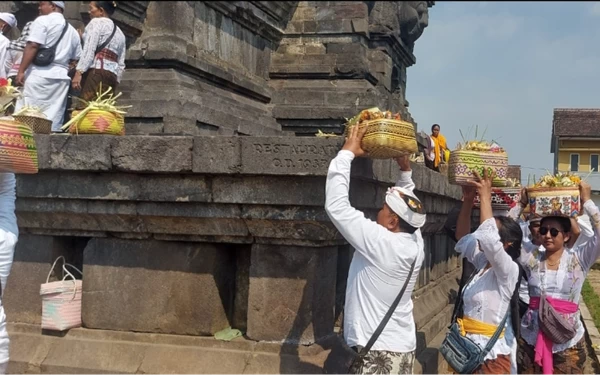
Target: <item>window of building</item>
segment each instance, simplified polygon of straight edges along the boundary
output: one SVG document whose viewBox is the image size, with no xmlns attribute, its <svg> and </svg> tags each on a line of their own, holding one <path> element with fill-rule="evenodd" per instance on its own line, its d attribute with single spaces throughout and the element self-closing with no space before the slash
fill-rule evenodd
<svg viewBox="0 0 600 375">
<path fill-rule="evenodd" d="M 599 155 L 597 154 L 592 154 L 590 157 L 590 171 L 597 172 L 599 171 Z"/>
<path fill-rule="evenodd" d="M 570 157 L 570 171 L 577 172 L 579 171 L 579 154 L 571 154 Z"/>
</svg>

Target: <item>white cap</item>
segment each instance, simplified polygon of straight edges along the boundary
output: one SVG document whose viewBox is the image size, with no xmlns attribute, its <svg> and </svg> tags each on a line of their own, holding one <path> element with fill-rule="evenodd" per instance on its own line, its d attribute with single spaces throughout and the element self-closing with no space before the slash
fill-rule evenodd
<svg viewBox="0 0 600 375">
<path fill-rule="evenodd" d="M 390 209 L 411 226 L 415 228 L 420 228 L 426 223 L 426 215 L 424 207 L 418 198 L 409 190 L 398 187 L 390 187 L 387 192 L 385 200 Z"/>
<path fill-rule="evenodd" d="M 17 25 L 17 21 L 14 15 L 10 13 L 7 13 L 4 12 L 0 13 L 0 20 L 4 21 L 7 24 L 12 28 L 16 27 Z"/>
<path fill-rule="evenodd" d="M 52 3 L 58 7 L 62 8 L 63 10 L 65 9 L 65 5 L 64 1 L 52 1 Z"/>
</svg>

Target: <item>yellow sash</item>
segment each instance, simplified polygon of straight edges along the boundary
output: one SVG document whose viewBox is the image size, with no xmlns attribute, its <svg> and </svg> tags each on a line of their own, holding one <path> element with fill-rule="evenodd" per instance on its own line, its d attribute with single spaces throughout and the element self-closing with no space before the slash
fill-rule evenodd
<svg viewBox="0 0 600 375">
<path fill-rule="evenodd" d="M 460 329 L 461 336 L 466 336 L 467 333 L 481 335 L 489 337 L 493 336 L 497 328 L 497 326 L 479 321 L 468 317 L 462 318 L 457 318 L 457 323 Z M 500 338 L 504 338 L 504 328 L 500 334 Z"/>
<path fill-rule="evenodd" d="M 490 337 L 495 335 L 497 326 L 479 321 L 468 317 L 458 318 L 456 320 L 461 335 L 465 336 L 469 333 L 476 335 L 480 335 Z M 454 375 L 458 375 L 450 365 L 448 365 L 448 371 Z M 500 338 L 504 337 L 504 328 L 500 334 Z"/>
</svg>

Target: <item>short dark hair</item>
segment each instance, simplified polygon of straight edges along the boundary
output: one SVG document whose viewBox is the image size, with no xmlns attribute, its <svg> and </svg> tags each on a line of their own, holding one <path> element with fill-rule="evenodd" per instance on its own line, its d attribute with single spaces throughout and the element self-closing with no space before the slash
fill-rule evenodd
<svg viewBox="0 0 600 375">
<path fill-rule="evenodd" d="M 431 132 L 432 131 L 436 128 L 434 127 L 437 127 L 441 129 L 440 125 L 438 124 L 433 124 L 431 128 Z"/>
<path fill-rule="evenodd" d="M 510 243 L 506 251 L 511 257 L 514 260 L 518 259 L 520 255 L 521 251 L 521 246 L 523 235 L 520 225 L 516 221 L 509 217 L 503 216 L 498 215 L 493 217 L 500 223 L 499 232 L 500 238 L 502 243 L 506 244 Z"/>
<path fill-rule="evenodd" d="M 101 8 L 109 15 L 111 15 L 115 12 L 116 8 L 116 2 L 112 1 L 94 1 L 96 7 Z"/>
</svg>

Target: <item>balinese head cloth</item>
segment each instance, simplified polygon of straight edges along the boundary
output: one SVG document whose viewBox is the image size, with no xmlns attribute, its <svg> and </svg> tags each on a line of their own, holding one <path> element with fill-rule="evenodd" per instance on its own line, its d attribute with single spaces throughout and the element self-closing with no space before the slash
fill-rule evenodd
<svg viewBox="0 0 600 375">
<path fill-rule="evenodd" d="M 409 190 L 399 187 L 392 187 L 387 190 L 385 201 L 392 211 L 398 215 L 403 220 L 414 228 L 420 228 L 425 224 L 426 218 L 425 210 L 420 200 Z"/>
</svg>

